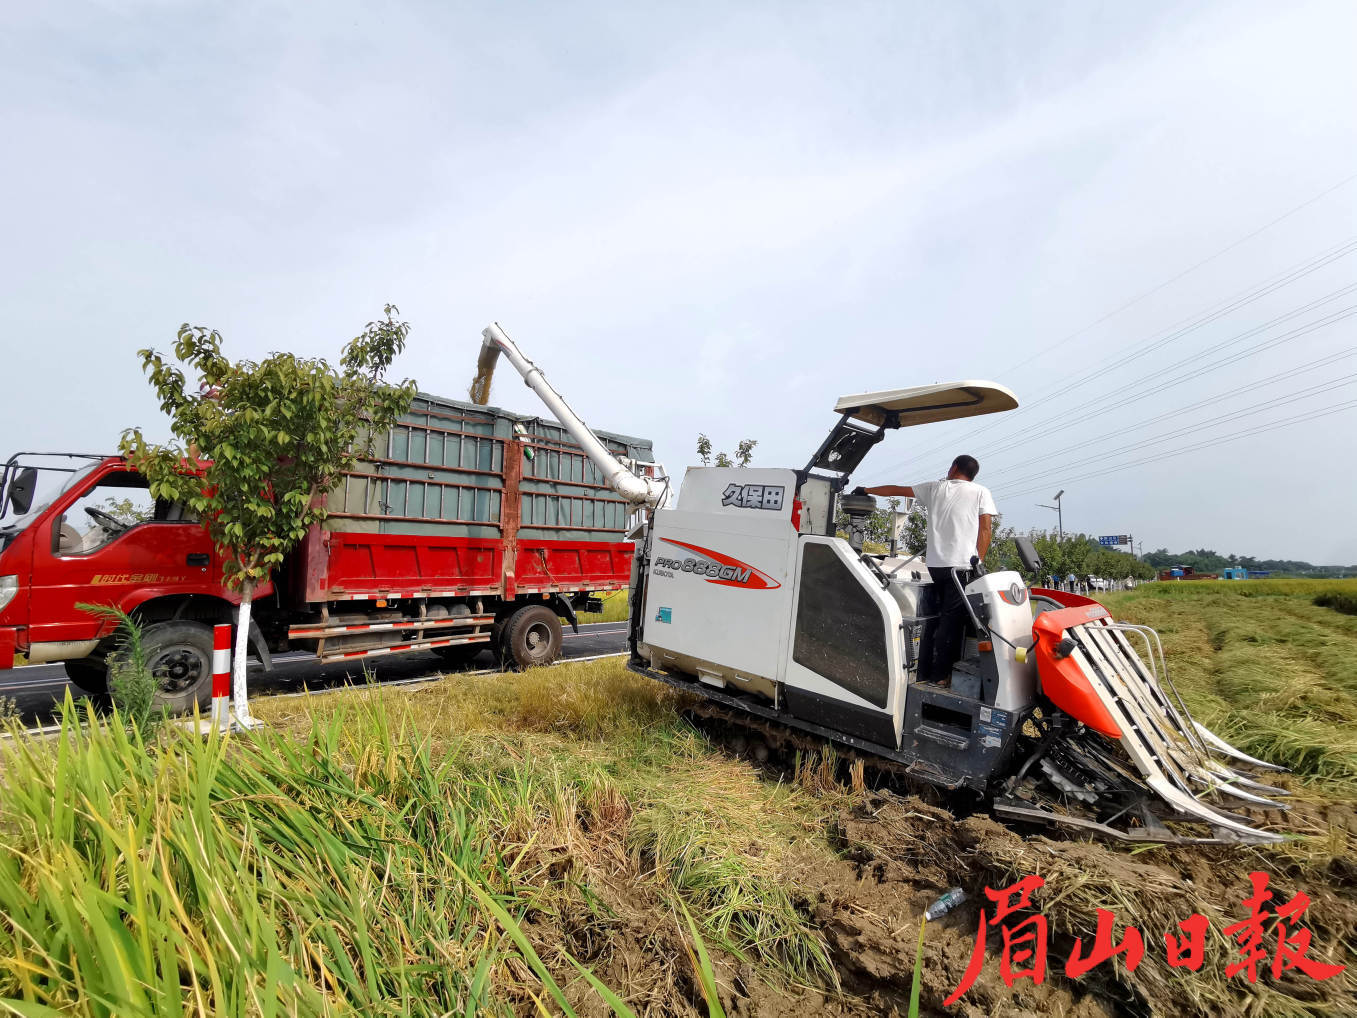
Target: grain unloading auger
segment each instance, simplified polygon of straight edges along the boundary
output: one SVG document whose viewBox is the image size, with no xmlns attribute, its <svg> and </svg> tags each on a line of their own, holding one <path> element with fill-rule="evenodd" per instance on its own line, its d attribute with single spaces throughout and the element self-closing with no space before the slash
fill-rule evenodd
<svg viewBox="0 0 1357 1018">
<path fill-rule="evenodd" d="M 1114 621 L 1100 603 L 1077 595 L 1026 586 L 1018 572 L 981 573 L 963 587 L 972 625 L 950 688 L 917 680 L 917 645 L 934 603 L 929 575 L 920 560 L 863 553 L 860 526 L 876 506 L 873 498 L 842 494 L 852 473 L 871 449 L 895 429 L 1014 409 L 1017 397 L 994 382 L 970 381 L 845 396 L 836 404 L 839 421 L 803 469 L 689 467 L 673 508 L 663 508 L 667 482 L 636 476 L 612 457 L 497 325 L 486 328 L 477 378 L 488 378 L 499 352 L 505 355 L 628 503 L 650 510 L 638 537 L 632 578 L 629 669 L 702 697 L 702 712 L 776 744 L 797 746 L 823 737 L 885 769 L 951 789 L 969 789 L 989 799 L 997 816 L 1071 826 L 1122 839 L 1174 842 L 1277 842 L 1283 837 L 1238 811 L 1283 810 L 1284 791 L 1258 782 L 1252 772 L 1283 769 L 1251 758 L 1196 723 L 1173 686 L 1156 632 Z M 1018 541 L 1026 569 L 1040 576 L 1041 563 L 1030 543 Z M 848 519 L 850 539 L 836 537 L 836 502 Z"/>
</svg>

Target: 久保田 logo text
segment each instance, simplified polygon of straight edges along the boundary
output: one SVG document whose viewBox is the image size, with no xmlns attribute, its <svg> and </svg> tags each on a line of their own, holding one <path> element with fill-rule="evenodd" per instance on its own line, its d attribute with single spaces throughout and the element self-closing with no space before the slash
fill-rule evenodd
<svg viewBox="0 0 1357 1018">
<path fill-rule="evenodd" d="M 781 586 L 780 582 L 760 570 L 729 555 L 688 543 L 665 538 L 660 538 L 663 542 L 692 553 L 682 558 L 662 556 L 656 556 L 652 564 L 657 575 L 668 576 L 684 573 L 699 576 L 711 583 L 748 589 L 774 589 Z"/>
</svg>

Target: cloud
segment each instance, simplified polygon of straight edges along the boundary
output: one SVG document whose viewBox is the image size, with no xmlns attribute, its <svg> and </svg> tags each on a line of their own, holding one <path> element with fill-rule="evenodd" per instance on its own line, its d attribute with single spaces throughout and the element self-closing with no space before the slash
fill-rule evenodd
<svg viewBox="0 0 1357 1018">
<path fill-rule="evenodd" d="M 670 465 L 686 464 L 695 431 L 759 438 L 758 464 L 801 464 L 833 421 L 828 409 L 839 393 L 993 374 L 1028 400 L 1091 364 L 1108 364 L 1089 390 L 1116 385 L 1120 351 L 1351 232 L 1357 187 L 1341 191 L 1031 363 L 1020 363 L 1352 172 L 1356 70 L 1346 54 L 1357 10 L 1346 3 L 1034 7 L 856 3 L 820 10 L 769 4 L 471 10 L 434 4 L 292 6 L 144 3 L 22 8 L 0 46 L 0 84 L 10 96 L 0 127 L 24 156 L 4 164 L 11 244 L 0 255 L 0 302 L 21 387 L 0 408 L 0 430 L 76 446 L 158 418 L 131 351 L 168 340 L 183 319 L 221 327 L 233 352 L 248 356 L 281 346 L 330 355 L 389 299 L 416 325 L 402 368 L 432 391 L 462 392 L 484 322 L 499 318 L 591 423 L 652 437 Z M 1281 435 L 1241 452 L 1223 449 L 1183 503 L 1183 465 L 1170 462 L 1070 491 L 1076 526 L 1095 530 L 1114 519 L 1158 544 L 1202 544 L 1206 529 L 1239 551 L 1315 558 L 1331 552 L 1306 534 L 1269 533 L 1266 547 L 1226 479 L 1257 478 L 1267 455 L 1319 476 L 1323 457 Z M 1206 343 L 1339 285 L 1341 264 L 1187 342 Z M 899 434 L 866 461 L 870 473 L 969 433 L 969 427 Z M 1324 505 L 1343 506 L 1356 495 L 1351 478 L 1326 477 Z M 1174 405 L 1168 396 L 1117 419 L 1125 429 Z M 532 396 L 501 379 L 495 398 L 532 411 Z M 1275 367 L 1263 360 L 1219 377 L 1222 387 Z M 1351 332 L 1320 337 L 1286 356 L 1352 342 Z M 1354 438 L 1328 435 L 1328 452 L 1352 458 Z M 1032 417 L 990 431 L 997 445 Z M 72 409 L 52 415 L 53 392 Z M 1336 511 L 1318 529 L 1342 529 Z"/>
</svg>

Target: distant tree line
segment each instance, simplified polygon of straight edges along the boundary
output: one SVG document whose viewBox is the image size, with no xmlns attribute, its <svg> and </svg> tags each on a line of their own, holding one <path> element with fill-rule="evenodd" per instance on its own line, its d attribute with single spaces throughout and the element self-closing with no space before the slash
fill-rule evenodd
<svg viewBox="0 0 1357 1018">
<path fill-rule="evenodd" d="M 1301 560 L 1270 560 L 1232 554 L 1224 555 L 1204 548 L 1176 553 L 1171 553 L 1164 547 L 1143 555 L 1143 560 L 1158 569 L 1187 566 L 1198 572 L 1219 572 L 1228 567 L 1242 567 L 1250 570 L 1269 571 L 1273 573 L 1325 577 L 1357 576 L 1357 565 L 1336 565 L 1318 566 Z"/>
</svg>

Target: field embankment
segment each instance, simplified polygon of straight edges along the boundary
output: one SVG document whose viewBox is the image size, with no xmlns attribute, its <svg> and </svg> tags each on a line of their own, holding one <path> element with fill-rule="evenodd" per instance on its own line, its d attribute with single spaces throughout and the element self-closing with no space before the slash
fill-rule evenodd
<svg viewBox="0 0 1357 1018">
<path fill-rule="evenodd" d="M 1352 971 L 1325 982 L 1263 973 L 1257 985 L 1223 975 L 1237 948 L 1219 930 L 1240 918 L 1250 870 L 1267 870 L 1280 903 L 1301 890 L 1314 899 L 1304 921 L 1314 932 L 1312 957 L 1352 965 L 1357 944 L 1357 751 L 1357 618 L 1313 602 L 1321 591 L 1357 585 L 1274 583 L 1153 585 L 1109 599 L 1115 613 L 1160 628 L 1178 686 L 1205 722 L 1250 751 L 1290 763 L 1296 839 L 1276 848 L 1124 848 L 1015 831 L 932 796 L 861 786 L 830 760 L 792 760 L 762 769 L 721 749 L 683 719 L 676 694 L 607 660 L 514 676 L 456 676 L 417 690 L 368 689 L 322 699 L 259 701 L 264 732 L 205 743 L 176 733 L 147 750 L 113 730 L 81 734 L 73 717 L 65 740 L 8 747 L 0 772 L 0 996 L 20 1015 L 613 1013 L 608 994 L 639 1015 L 714 1014 L 712 996 L 729 1015 L 906 1013 L 920 912 L 951 884 L 963 885 L 972 901 L 926 929 L 921 1013 L 932 1015 L 1330 1015 L 1354 1012 Z M 1051 924 L 1047 981 L 1001 981 L 996 932 L 980 980 L 957 1005 L 942 1007 L 969 961 L 984 891 L 1035 873 L 1047 881 L 1032 899 Z M 1143 929 L 1147 955 L 1133 974 L 1111 961 L 1072 981 L 1062 971 L 1075 936 L 1092 944 L 1100 906 Z M 1163 936 L 1194 911 L 1209 917 L 1213 931 L 1200 972 L 1166 966 Z"/>
</svg>

